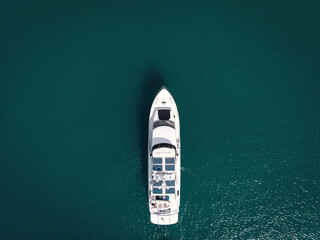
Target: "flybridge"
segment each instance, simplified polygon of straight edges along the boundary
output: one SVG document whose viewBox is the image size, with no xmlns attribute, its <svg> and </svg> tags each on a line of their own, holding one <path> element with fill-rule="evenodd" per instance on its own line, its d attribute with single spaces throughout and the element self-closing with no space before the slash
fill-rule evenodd
<svg viewBox="0 0 320 240">
<path fill-rule="evenodd" d="M 180 173 L 181 164 L 180 147 L 180 126 L 178 110 L 174 100 L 172 96 L 166 88 L 162 87 L 154 99 L 150 112 L 149 120 L 148 143 L 148 187 L 150 219 L 153 224 L 166 225 L 177 223 L 180 203 L 180 182 L 181 178 Z"/>
</svg>

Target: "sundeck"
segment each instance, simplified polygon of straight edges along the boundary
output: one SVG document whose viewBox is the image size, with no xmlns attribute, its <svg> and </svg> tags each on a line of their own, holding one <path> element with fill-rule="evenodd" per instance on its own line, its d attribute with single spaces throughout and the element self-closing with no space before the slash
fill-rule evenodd
<svg viewBox="0 0 320 240">
<path fill-rule="evenodd" d="M 180 203 L 180 150 L 180 125 L 177 107 L 172 96 L 166 87 L 162 87 L 156 96 L 153 102 L 150 113 L 149 120 L 148 149 L 148 176 L 149 202 L 150 218 L 152 223 L 160 225 L 168 225 L 177 223 Z"/>
</svg>

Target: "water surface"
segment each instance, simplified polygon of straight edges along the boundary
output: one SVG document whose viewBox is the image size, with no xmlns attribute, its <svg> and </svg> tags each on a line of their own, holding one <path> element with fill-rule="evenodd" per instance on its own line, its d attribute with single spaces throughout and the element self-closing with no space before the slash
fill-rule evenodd
<svg viewBox="0 0 320 240">
<path fill-rule="evenodd" d="M 0 82 L 0 177 L 1 187 L 0 210 L 0 239 L 239 239 L 320 238 L 320 177 L 320 69 L 320 5 L 318 1 L 282 1 L 275 3 L 268 1 L 201 1 L 170 1 L 54 1 L 1 1 L 0 6 L 1 29 Z M 181 119 L 182 169 L 181 209 L 179 222 L 172 226 L 155 226 L 149 220 L 147 189 L 147 122 L 152 99 L 159 88 L 164 84 L 170 89 L 177 103 Z"/>
</svg>

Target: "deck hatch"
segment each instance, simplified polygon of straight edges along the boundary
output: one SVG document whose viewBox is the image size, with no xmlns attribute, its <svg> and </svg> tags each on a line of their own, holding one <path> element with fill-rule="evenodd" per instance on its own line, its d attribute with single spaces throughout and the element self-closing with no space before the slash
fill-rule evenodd
<svg viewBox="0 0 320 240">
<path fill-rule="evenodd" d="M 160 120 L 169 120 L 170 118 L 170 110 L 164 109 L 160 110 L 158 110 L 158 116 Z"/>
</svg>

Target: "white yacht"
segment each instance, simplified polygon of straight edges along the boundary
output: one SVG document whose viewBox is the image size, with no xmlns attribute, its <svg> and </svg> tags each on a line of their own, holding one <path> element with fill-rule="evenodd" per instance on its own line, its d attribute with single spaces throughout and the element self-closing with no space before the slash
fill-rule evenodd
<svg viewBox="0 0 320 240">
<path fill-rule="evenodd" d="M 172 96 L 164 85 L 159 91 L 154 100 L 151 109 L 149 119 L 148 146 L 148 186 L 150 218 L 152 223 L 160 225 L 168 225 L 177 223 L 180 203 L 180 181 L 181 177 L 180 172 L 181 165 L 180 128 L 179 116 L 176 104 Z"/>
</svg>

